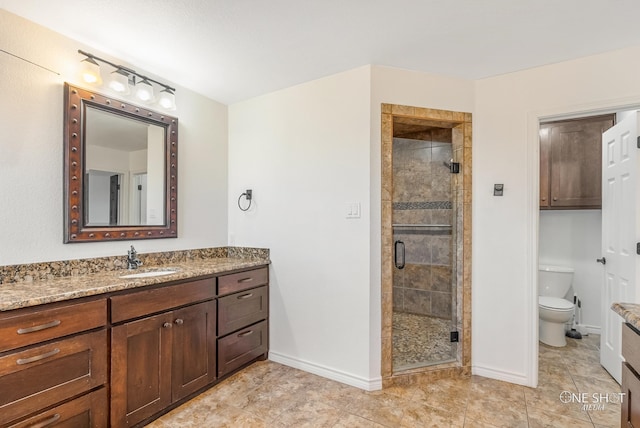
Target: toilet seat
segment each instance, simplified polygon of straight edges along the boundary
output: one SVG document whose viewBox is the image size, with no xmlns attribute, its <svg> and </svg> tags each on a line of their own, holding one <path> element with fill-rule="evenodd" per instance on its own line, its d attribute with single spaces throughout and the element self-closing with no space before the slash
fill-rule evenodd
<svg viewBox="0 0 640 428">
<path fill-rule="evenodd" d="M 569 311 L 574 309 L 574 304 L 566 299 L 556 297 L 544 296 L 539 296 L 539 306 L 546 309 L 558 311 Z"/>
</svg>

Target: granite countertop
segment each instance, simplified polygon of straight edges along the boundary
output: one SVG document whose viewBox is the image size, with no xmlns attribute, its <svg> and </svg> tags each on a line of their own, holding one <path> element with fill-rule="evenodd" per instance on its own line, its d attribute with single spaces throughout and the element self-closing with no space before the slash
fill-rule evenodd
<svg viewBox="0 0 640 428">
<path fill-rule="evenodd" d="M 614 303 L 611 308 L 615 312 L 624 318 L 625 322 L 629 323 L 632 326 L 637 330 L 640 330 L 640 304 L 626 303 Z"/>
<path fill-rule="evenodd" d="M 154 266 L 130 271 L 125 269 L 114 271 L 56 278 L 48 280 L 3 284 L 0 288 L 0 311 L 6 311 L 43 304 L 68 300 L 123 290 L 132 289 L 172 281 L 222 273 L 230 271 L 268 265 L 268 261 L 242 258 L 222 257 L 169 263 L 165 265 Z M 158 270 L 175 270 L 176 273 L 160 276 L 131 279 L 124 279 L 119 276 L 135 273 Z"/>
</svg>

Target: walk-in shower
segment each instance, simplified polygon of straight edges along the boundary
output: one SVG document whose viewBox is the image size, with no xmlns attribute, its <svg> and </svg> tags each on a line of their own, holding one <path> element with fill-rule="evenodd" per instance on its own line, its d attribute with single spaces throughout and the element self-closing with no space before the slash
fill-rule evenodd
<svg viewBox="0 0 640 428">
<path fill-rule="evenodd" d="M 471 370 L 471 239 L 472 117 L 469 113 L 382 103 L 381 108 L 381 265 L 381 307 L 382 311 L 381 356 L 381 374 L 384 387 L 415 382 L 419 383 L 442 377 L 470 376 Z"/>
<path fill-rule="evenodd" d="M 394 137 L 392 153 L 393 173 L 392 219 L 394 248 L 393 289 L 393 370 L 398 371 L 456 360 L 457 342 L 455 264 L 452 238 L 455 224 L 452 176 L 458 165 L 453 159 L 452 128 L 429 127 L 413 134 L 408 138 Z"/>
</svg>

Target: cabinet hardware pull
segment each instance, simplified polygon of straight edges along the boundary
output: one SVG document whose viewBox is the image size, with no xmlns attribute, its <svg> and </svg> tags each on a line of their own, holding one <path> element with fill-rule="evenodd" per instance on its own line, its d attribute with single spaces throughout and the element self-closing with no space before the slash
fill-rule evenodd
<svg viewBox="0 0 640 428">
<path fill-rule="evenodd" d="M 44 428 L 51 425 L 56 422 L 60 419 L 60 414 L 56 413 L 50 417 L 40 422 L 33 425 L 30 425 L 29 428 Z"/>
<path fill-rule="evenodd" d="M 174 322 L 176 323 L 174 324 L 181 325 L 185 322 L 184 321 L 183 319 L 176 319 Z"/>
<path fill-rule="evenodd" d="M 243 283 L 250 282 L 254 279 L 251 277 L 246 277 L 248 278 L 244 278 L 237 281 L 239 283 Z"/>
<path fill-rule="evenodd" d="M 244 337 L 249 335 L 253 333 L 253 330 L 251 330 L 241 333 L 238 334 L 237 337 Z"/>
<path fill-rule="evenodd" d="M 47 352 L 43 354 L 27 358 L 23 358 L 19 359 L 16 360 L 16 364 L 21 365 L 32 363 L 55 355 L 61 351 L 57 348 L 56 348 L 51 351 Z"/>
<path fill-rule="evenodd" d="M 542 199 L 541 197 L 542 201 L 546 201 L 546 197 L 542 197 Z"/>
<path fill-rule="evenodd" d="M 246 293 L 248 294 L 241 295 L 236 298 L 238 299 L 245 299 L 249 298 L 253 296 L 253 293 Z"/>
<path fill-rule="evenodd" d="M 553 197 L 553 200 L 556 201 L 559 199 L 557 197 Z"/>
<path fill-rule="evenodd" d="M 171 323 L 167 322 L 166 321 L 163 325 L 164 328 L 169 328 L 173 325 Z"/>
<path fill-rule="evenodd" d="M 54 327 L 59 325 L 62 322 L 59 320 L 53 320 L 53 321 L 43 324 L 31 327 L 25 328 L 21 328 L 17 330 L 17 334 L 25 334 L 39 331 Z"/>
</svg>

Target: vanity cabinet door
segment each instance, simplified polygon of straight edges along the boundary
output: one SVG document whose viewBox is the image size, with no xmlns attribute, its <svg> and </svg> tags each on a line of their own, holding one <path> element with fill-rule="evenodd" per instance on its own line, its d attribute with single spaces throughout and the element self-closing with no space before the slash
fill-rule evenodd
<svg viewBox="0 0 640 428">
<path fill-rule="evenodd" d="M 209 301 L 173 311 L 173 343 L 172 400 L 176 401 L 192 393 L 214 381 L 216 377 L 216 301 Z"/>
<path fill-rule="evenodd" d="M 621 423 L 621 427 L 633 427 L 640 428 L 640 398 L 640 380 L 630 368 L 629 364 L 625 363 L 622 363 L 622 383 L 621 387 L 622 391 L 625 395 L 622 402 Z"/>
<path fill-rule="evenodd" d="M 112 328 L 111 373 L 111 425 L 115 427 L 125 427 L 132 426 L 155 414 L 171 404 L 172 331 L 173 323 L 172 313 L 169 312 L 130 322 Z"/>
</svg>

